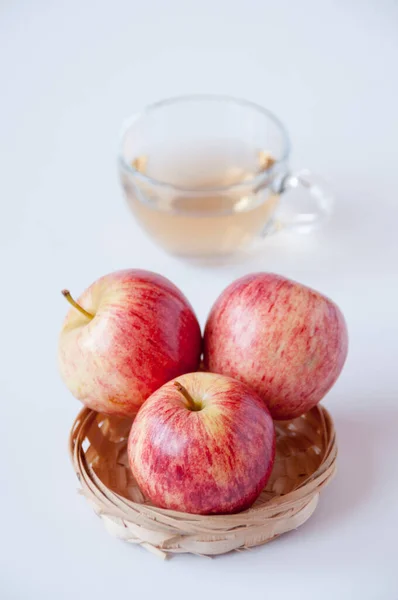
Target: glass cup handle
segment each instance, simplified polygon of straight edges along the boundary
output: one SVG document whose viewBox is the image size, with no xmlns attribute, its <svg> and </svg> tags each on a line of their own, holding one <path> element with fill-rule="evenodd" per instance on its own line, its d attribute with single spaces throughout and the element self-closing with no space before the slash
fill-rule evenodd
<svg viewBox="0 0 398 600">
<path fill-rule="evenodd" d="M 307 170 L 302 170 L 284 175 L 280 181 L 277 191 L 280 196 L 279 204 L 276 210 L 273 225 L 273 230 L 287 229 L 296 231 L 300 233 L 307 233 L 312 231 L 318 227 L 329 218 L 333 207 L 333 195 L 327 184 L 323 182 L 321 178 Z"/>
</svg>

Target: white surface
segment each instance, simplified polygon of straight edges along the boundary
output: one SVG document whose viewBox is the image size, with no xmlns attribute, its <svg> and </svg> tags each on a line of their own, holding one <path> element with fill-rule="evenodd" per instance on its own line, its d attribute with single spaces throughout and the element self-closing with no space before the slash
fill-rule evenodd
<svg viewBox="0 0 398 600">
<path fill-rule="evenodd" d="M 239 1 L 116 0 L 111 3 L 76 0 L 66 2 L 3 0 L 0 9 L 0 93 L 1 302 L 1 494 L 0 595 L 1 599 L 140 598 L 241 598 L 246 594 L 257 598 L 354 599 L 396 600 L 398 596 L 397 550 L 398 444 L 397 202 L 397 121 L 398 7 L 396 2 L 251 0 Z M 332 296 L 345 310 L 352 344 L 344 373 L 325 401 L 335 418 L 340 448 L 338 477 L 324 493 L 314 517 L 300 529 L 260 549 L 210 560 L 179 556 L 166 563 L 147 553 L 109 537 L 82 497 L 76 494 L 77 484 L 66 450 L 69 427 L 80 406 L 58 380 L 55 357 L 58 331 L 67 308 L 59 290 L 67 285 L 76 295 L 101 274 L 131 265 L 160 271 L 180 285 L 192 301 L 202 321 L 221 288 L 239 275 L 256 269 L 273 270 L 298 279 Z M 311 237 L 275 236 L 253 260 L 222 267 L 195 267 L 164 255 L 139 232 L 122 199 L 114 166 L 118 130 L 124 117 L 151 101 L 174 94 L 199 91 L 242 95 L 274 110 L 285 122 L 292 136 L 294 167 L 308 166 L 328 177 L 339 196 L 336 212 L 328 228 Z"/>
</svg>

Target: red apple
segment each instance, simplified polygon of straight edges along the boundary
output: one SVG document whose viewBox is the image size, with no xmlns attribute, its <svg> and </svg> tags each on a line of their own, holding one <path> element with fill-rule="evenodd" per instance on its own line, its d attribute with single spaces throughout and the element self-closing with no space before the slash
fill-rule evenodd
<svg viewBox="0 0 398 600">
<path fill-rule="evenodd" d="M 88 288 L 76 303 L 67 291 L 63 292 L 73 306 L 66 317 L 59 340 L 59 363 L 61 375 L 73 395 L 91 408 L 108 414 L 133 415 L 147 398 L 164 383 L 181 374 L 197 369 L 199 364 L 202 344 L 200 327 L 191 306 L 177 287 L 164 277 L 153 273 L 140 270 L 124 270 L 102 277 Z"/>
<path fill-rule="evenodd" d="M 273 465 L 275 450 L 275 436 L 273 422 L 268 410 L 256 393 L 244 384 L 230 378 L 209 373 L 200 372 L 184 375 L 166 384 L 152 395 L 141 408 L 132 426 L 128 444 L 128 451 L 130 466 L 139 486 L 156 506 L 196 514 L 216 514 L 237 512 L 249 507 L 259 495 L 268 480 Z"/>
<path fill-rule="evenodd" d="M 190 373 L 168 383 L 154 393 L 141 408 L 132 426 L 128 444 L 128 451 L 130 466 L 140 488 L 156 506 L 197 514 L 217 514 L 238 512 L 250 506 L 263 489 L 270 475 L 275 455 L 275 439 L 274 424 L 267 408 L 255 392 L 239 381 L 211 373 Z"/>
<path fill-rule="evenodd" d="M 250 385 L 266 403 L 274 419 L 292 419 L 308 411 L 322 399 L 337 379 L 345 362 L 348 346 L 347 330 L 343 316 L 336 304 L 321 294 L 305 286 L 275 274 L 260 273 L 249 275 L 237 280 L 225 289 L 212 308 L 206 325 L 204 339 L 204 362 L 208 370 L 236 378 Z"/>
</svg>

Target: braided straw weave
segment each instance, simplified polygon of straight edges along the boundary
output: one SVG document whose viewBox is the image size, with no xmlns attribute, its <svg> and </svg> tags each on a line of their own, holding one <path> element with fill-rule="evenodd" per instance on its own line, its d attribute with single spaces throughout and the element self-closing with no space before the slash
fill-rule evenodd
<svg viewBox="0 0 398 600">
<path fill-rule="evenodd" d="M 195 515 L 157 508 L 146 499 L 138 487 L 129 469 L 127 455 L 127 440 L 132 420 L 107 416 L 86 408 L 82 410 L 76 419 L 70 435 L 70 451 L 75 471 L 82 487 L 81 491 L 102 519 L 108 531 L 117 537 L 133 544 L 139 544 L 163 558 L 169 553 L 190 553 L 202 555 L 215 555 L 248 548 L 266 543 L 274 538 L 303 524 L 315 510 L 321 490 L 334 476 L 337 451 L 334 427 L 329 413 L 320 405 L 293 421 L 276 422 L 277 449 L 275 464 L 269 481 L 258 499 L 250 509 L 238 514 L 207 516 Z"/>
</svg>

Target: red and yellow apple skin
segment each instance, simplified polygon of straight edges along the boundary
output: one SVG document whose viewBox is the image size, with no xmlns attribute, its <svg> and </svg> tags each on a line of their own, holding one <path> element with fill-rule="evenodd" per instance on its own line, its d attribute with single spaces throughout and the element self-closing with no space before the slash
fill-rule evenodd
<svg viewBox="0 0 398 600">
<path fill-rule="evenodd" d="M 152 393 L 166 382 L 178 375 L 197 369 L 200 361 L 202 342 L 200 327 L 191 306 L 177 287 L 164 277 L 150 272 L 139 270 L 124 270 L 102 277 L 88 288 L 78 300 L 78 304 L 94 316 L 91 320 L 74 307 L 69 310 L 59 338 L 59 366 L 62 378 L 73 395 L 91 408 L 105 413 L 132 416 Z"/>
<path fill-rule="evenodd" d="M 139 486 L 144 493 L 156 506 L 189 513 L 204 514 L 223 514 L 236 512 L 249 508 L 263 489 L 270 475 L 275 456 L 275 436 L 273 422 L 268 410 L 256 393 L 241 382 L 222 376 L 209 373 L 199 372 L 184 375 L 166 384 L 152 395 L 142 407 L 133 423 L 128 444 L 129 463 Z M 182 386 L 195 405 L 178 389 Z"/>
<path fill-rule="evenodd" d="M 237 280 L 224 290 L 213 306 L 206 325 L 204 337 L 204 363 L 207 370 L 233 377 L 250 385 L 267 404 L 274 419 L 292 419 L 308 411 L 322 399 L 338 378 L 347 356 L 348 344 L 347 328 L 341 311 L 330 299 L 307 287 L 278 275 L 266 273 L 249 274 Z"/>
</svg>

